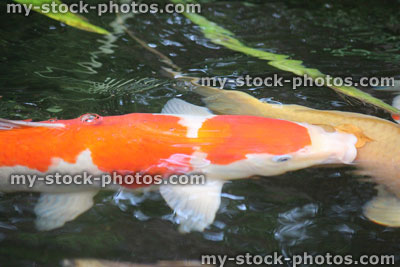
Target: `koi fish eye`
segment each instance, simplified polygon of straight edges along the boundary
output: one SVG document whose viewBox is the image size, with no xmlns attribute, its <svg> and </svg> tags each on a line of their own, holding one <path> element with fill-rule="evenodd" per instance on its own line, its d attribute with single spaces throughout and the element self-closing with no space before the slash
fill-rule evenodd
<svg viewBox="0 0 400 267">
<path fill-rule="evenodd" d="M 80 117 L 80 120 L 83 122 L 87 123 L 91 123 L 101 118 L 99 115 L 95 114 L 92 114 L 88 113 L 90 114 L 85 114 Z"/>
<path fill-rule="evenodd" d="M 272 159 L 272 161 L 277 162 L 285 162 L 293 158 L 292 157 L 291 155 L 280 155 L 278 156 L 274 156 Z"/>
</svg>

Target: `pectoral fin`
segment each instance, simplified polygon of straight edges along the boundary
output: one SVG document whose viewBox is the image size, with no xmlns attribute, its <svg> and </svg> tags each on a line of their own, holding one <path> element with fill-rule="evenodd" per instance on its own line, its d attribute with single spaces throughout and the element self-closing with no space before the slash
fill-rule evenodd
<svg viewBox="0 0 400 267">
<path fill-rule="evenodd" d="M 387 189 L 382 186 L 378 186 L 378 195 L 370 201 L 364 206 L 364 215 L 370 220 L 378 224 L 393 227 L 400 227 L 400 199 L 391 193 L 387 191 Z"/>
<path fill-rule="evenodd" d="M 42 231 L 51 230 L 63 226 L 67 222 L 72 220 L 93 206 L 93 197 L 99 192 L 97 191 L 88 191 L 69 193 L 43 193 L 35 207 L 34 211 L 37 217 L 35 222 L 37 229 Z"/>
<path fill-rule="evenodd" d="M 179 231 L 186 233 L 192 231 L 202 231 L 213 222 L 217 211 L 220 205 L 221 191 L 224 181 L 210 180 L 206 184 L 198 185 L 164 185 L 160 187 L 160 192 L 170 207 L 174 210 L 177 219 L 180 224 Z"/>
</svg>

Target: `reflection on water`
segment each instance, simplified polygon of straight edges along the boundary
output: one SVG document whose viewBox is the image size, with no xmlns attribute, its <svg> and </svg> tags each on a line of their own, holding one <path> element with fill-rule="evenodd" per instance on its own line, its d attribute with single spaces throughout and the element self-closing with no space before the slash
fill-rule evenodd
<svg viewBox="0 0 400 267">
<path fill-rule="evenodd" d="M 318 210 L 318 206 L 314 204 L 308 204 L 302 207 L 296 207 L 286 212 L 279 214 L 277 222 L 278 225 L 275 232 L 275 237 L 279 242 L 287 245 L 288 246 L 293 246 L 313 237 L 307 232 L 313 224 L 312 218 L 316 215 Z"/>
<path fill-rule="evenodd" d="M 333 253 L 358 255 L 367 254 L 394 254 L 399 261 L 400 230 L 374 225 L 362 216 L 362 205 L 376 194 L 373 184 L 359 182 L 347 169 L 325 169 L 315 168 L 273 177 L 231 182 L 224 186 L 221 207 L 212 226 L 203 233 L 179 234 L 172 212 L 156 190 L 135 194 L 128 192 L 103 192 L 95 198 L 95 207 L 62 228 L 49 232 L 37 232 L 33 227 L 33 207 L 38 198 L 38 194 L 24 193 L 0 194 L 0 264 L 31 266 L 36 263 L 54 266 L 62 259 L 90 257 L 135 262 L 155 262 L 159 260 L 194 259 L 205 253 L 234 255 L 247 252 L 266 255 L 275 251 L 286 256 L 307 252 L 311 254 Z M 2 118 L 45 120 L 51 118 L 73 118 L 89 112 L 104 115 L 123 114 L 133 112 L 159 112 L 166 101 L 177 95 L 195 104 L 202 104 L 197 95 L 175 91 L 173 82 L 165 78 L 160 71 L 162 64 L 152 55 L 145 51 L 123 32 L 114 15 L 90 17 L 91 21 L 107 28 L 114 35 L 100 36 L 73 29 L 34 13 L 27 18 L 15 15 L 2 16 L 1 43 L 0 114 Z M 302 59 L 307 66 L 317 68 L 326 74 L 363 76 L 400 74 L 400 39 L 397 27 L 399 23 L 398 2 L 384 2 L 368 1 L 363 6 L 349 1 L 325 3 L 287 0 L 273 2 L 253 1 L 244 3 L 239 1 L 223 2 L 204 1 L 204 16 L 224 26 L 249 46 Z M 120 17 L 127 27 L 175 62 L 191 75 L 235 78 L 246 75 L 266 77 L 276 73 L 287 78 L 291 75 L 274 69 L 265 62 L 220 47 L 204 37 L 198 28 L 180 15 L 156 14 L 144 14 L 131 17 Z M 244 90 L 266 102 L 287 104 L 294 103 L 315 108 L 336 109 L 365 113 L 388 118 L 387 114 L 365 105 L 342 98 L 327 88 L 300 88 L 294 91 L 288 86 L 277 88 L 237 88 L 232 83 L 227 88 Z M 392 92 L 366 90 L 389 103 L 392 98 Z"/>
</svg>

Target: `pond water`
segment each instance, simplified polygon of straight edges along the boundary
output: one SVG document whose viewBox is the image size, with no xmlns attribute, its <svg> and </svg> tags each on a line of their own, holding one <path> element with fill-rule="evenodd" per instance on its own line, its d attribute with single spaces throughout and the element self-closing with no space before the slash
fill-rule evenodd
<svg viewBox="0 0 400 267">
<path fill-rule="evenodd" d="M 351 172 L 350 168 L 312 168 L 278 176 L 235 181 L 224 185 L 221 205 L 214 223 L 202 233 L 180 234 L 172 219 L 172 212 L 157 192 L 136 195 L 126 192 L 103 192 L 96 196 L 94 207 L 75 220 L 56 230 L 45 232 L 35 231 L 33 207 L 40 195 L 33 193 L 0 194 L 0 266 L 58 266 L 60 260 L 67 258 L 96 258 L 143 263 L 155 262 L 161 260 L 200 259 L 200 254 L 225 254 L 234 255 L 246 253 L 265 255 L 275 252 L 287 256 L 298 254 L 334 254 L 359 256 L 363 254 L 394 254 L 398 265 L 400 258 L 400 230 L 377 225 L 367 220 L 362 214 L 362 206 L 376 194 L 373 184 L 360 182 Z M 126 34 L 116 22 L 115 14 L 102 15 L 88 14 L 90 21 L 113 32 L 112 38 L 74 29 L 36 13 L 28 16 L 5 14 L 5 3 L 1 3 L 0 54 L 0 118 L 44 120 L 51 118 L 73 118 L 85 113 L 96 113 L 104 116 L 140 112 L 158 112 L 169 99 L 176 96 L 201 106 L 201 100 L 195 94 L 175 91 L 173 83 L 160 72 L 162 64 L 155 56 L 147 52 Z M 234 33 L 243 42 L 249 46 L 303 60 L 305 65 L 335 76 L 400 76 L 400 1 L 294 1 L 203 1 L 202 15 Z M 233 78 L 243 75 L 266 77 L 276 73 L 291 78 L 292 74 L 275 69 L 265 61 L 253 58 L 214 44 L 204 36 L 197 26 L 179 14 L 140 14 L 127 19 L 124 25 L 157 50 L 171 58 L 186 74 L 194 76 L 220 76 Z M 328 88 L 304 87 L 293 90 L 287 85 L 279 88 L 257 87 L 236 87 L 228 84 L 229 89 L 239 89 L 259 98 L 269 98 L 282 103 L 293 103 L 320 109 L 335 109 L 369 114 L 389 119 L 389 115 L 371 106 L 340 96 Z M 364 88 L 368 92 L 389 103 L 395 94 Z"/>
</svg>

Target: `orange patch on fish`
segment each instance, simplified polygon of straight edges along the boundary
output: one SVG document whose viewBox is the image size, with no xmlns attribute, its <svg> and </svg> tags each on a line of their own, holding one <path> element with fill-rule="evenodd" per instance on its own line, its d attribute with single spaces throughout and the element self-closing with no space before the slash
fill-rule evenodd
<svg viewBox="0 0 400 267">
<path fill-rule="evenodd" d="M 199 135 L 200 139 L 212 138 L 216 131 L 221 131 L 224 137 L 223 142 L 219 143 L 217 139 L 209 146 L 202 148 L 202 151 L 207 153 L 210 161 L 215 164 L 228 164 L 238 160 L 245 159 L 247 154 L 266 153 L 274 155 L 281 155 L 297 151 L 306 146 L 311 145 L 311 140 L 306 128 L 293 122 L 252 116 L 237 116 L 221 115 L 205 121 Z"/>
</svg>

